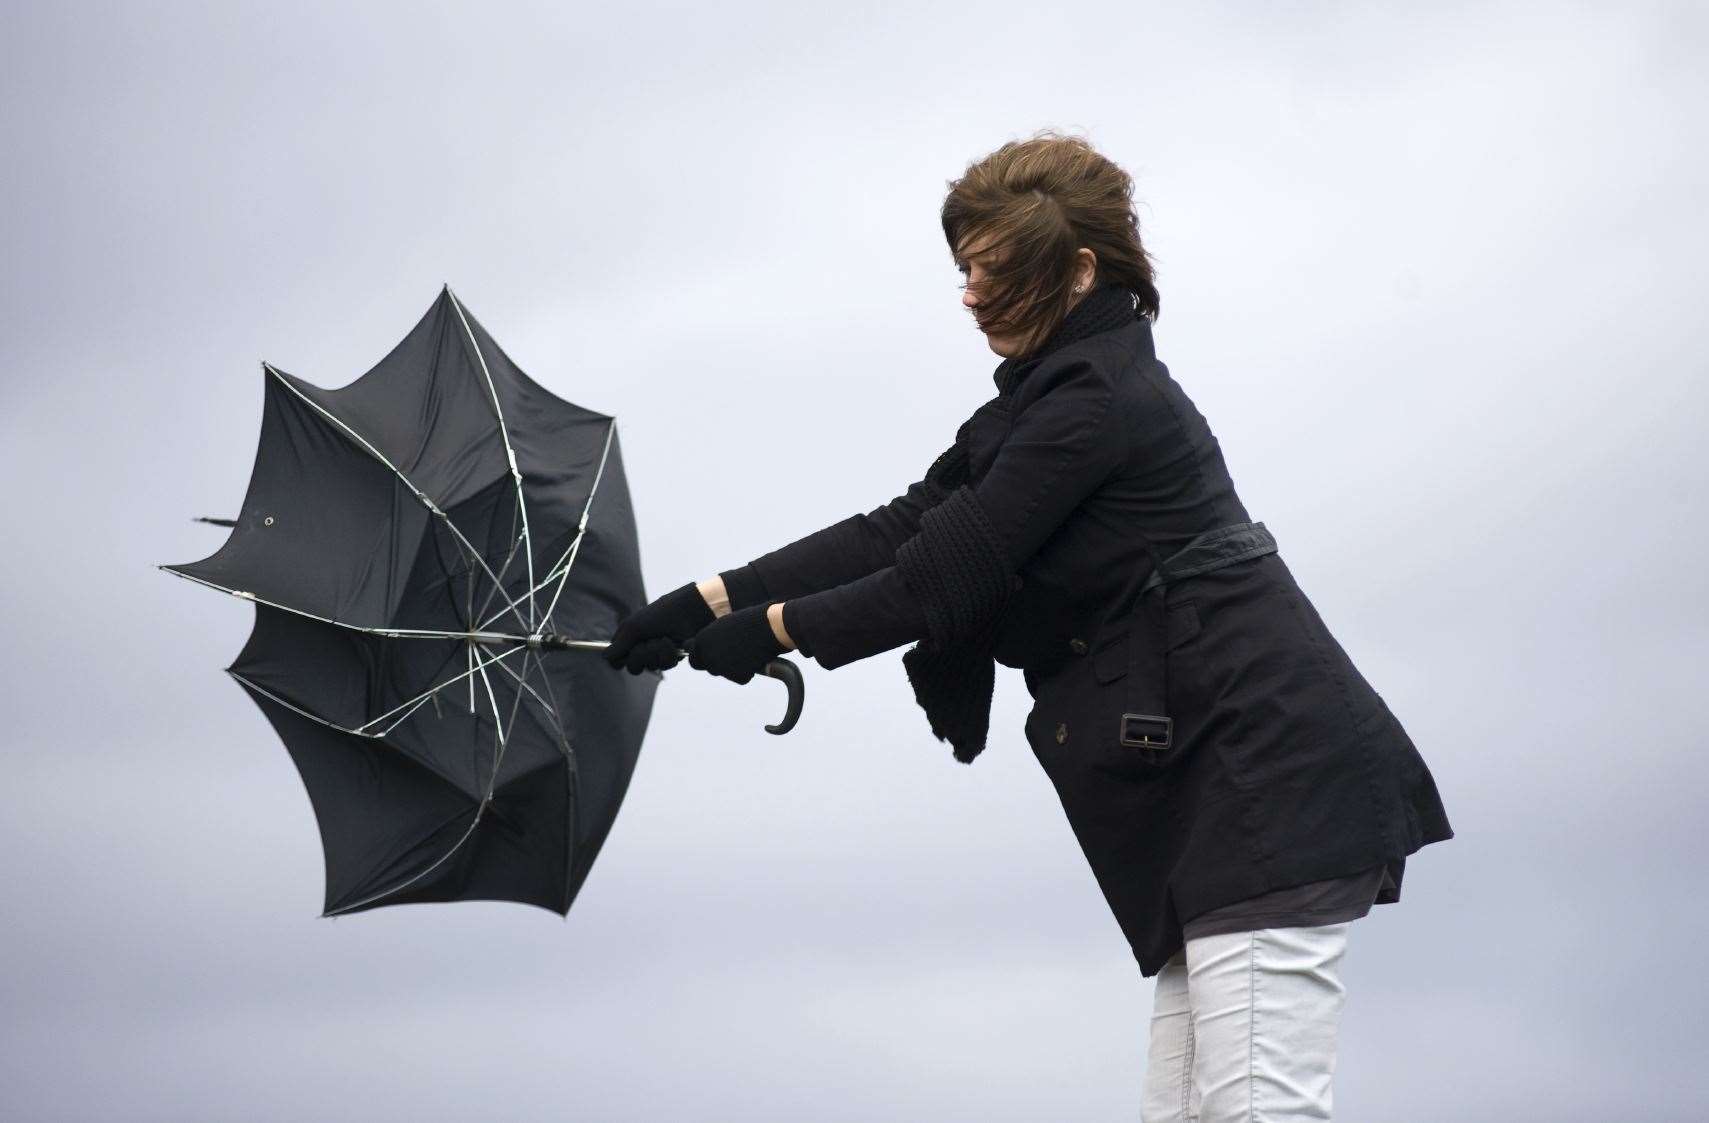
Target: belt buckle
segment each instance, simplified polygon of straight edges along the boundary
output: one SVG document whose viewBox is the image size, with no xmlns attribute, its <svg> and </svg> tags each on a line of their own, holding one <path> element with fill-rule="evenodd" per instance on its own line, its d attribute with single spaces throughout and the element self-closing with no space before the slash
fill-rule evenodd
<svg viewBox="0 0 1709 1123">
<path fill-rule="evenodd" d="M 1173 718 L 1165 715 L 1122 713 L 1120 721 L 1120 732 L 1119 743 L 1123 746 L 1159 751 L 1170 748 L 1172 738 Z"/>
</svg>

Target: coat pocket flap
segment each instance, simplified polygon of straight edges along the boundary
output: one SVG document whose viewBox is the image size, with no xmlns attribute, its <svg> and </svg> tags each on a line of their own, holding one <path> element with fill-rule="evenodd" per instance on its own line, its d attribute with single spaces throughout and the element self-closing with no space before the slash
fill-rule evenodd
<svg viewBox="0 0 1709 1123">
<path fill-rule="evenodd" d="M 1168 607 L 1167 642 L 1168 648 L 1172 649 L 1190 640 L 1199 634 L 1201 626 L 1196 599 L 1178 603 Z"/>
<path fill-rule="evenodd" d="M 1128 672 L 1128 643 L 1132 632 L 1124 629 L 1098 643 L 1091 653 L 1094 676 L 1099 683 L 1107 683 L 1120 678 Z"/>
<path fill-rule="evenodd" d="M 1133 622 L 1096 642 L 1090 654 L 1095 680 L 1100 683 L 1107 683 L 1123 677 L 1129 670 L 1129 642 L 1155 642 L 1155 625 Z M 1191 640 L 1199 634 L 1201 627 L 1197 600 L 1190 600 L 1169 606 L 1167 613 L 1167 649 L 1172 649 Z"/>
</svg>

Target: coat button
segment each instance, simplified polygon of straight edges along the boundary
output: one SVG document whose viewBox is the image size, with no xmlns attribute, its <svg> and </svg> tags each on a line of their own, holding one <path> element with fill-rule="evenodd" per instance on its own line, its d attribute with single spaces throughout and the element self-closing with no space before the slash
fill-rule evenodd
<svg viewBox="0 0 1709 1123">
<path fill-rule="evenodd" d="M 1069 645 L 1072 651 L 1077 655 L 1085 655 L 1089 647 L 1083 639 L 1076 637 L 1069 640 Z"/>
<path fill-rule="evenodd" d="M 1055 732 L 1055 739 L 1059 745 L 1065 742 L 1068 734 L 1066 723 L 1059 723 Z"/>
</svg>

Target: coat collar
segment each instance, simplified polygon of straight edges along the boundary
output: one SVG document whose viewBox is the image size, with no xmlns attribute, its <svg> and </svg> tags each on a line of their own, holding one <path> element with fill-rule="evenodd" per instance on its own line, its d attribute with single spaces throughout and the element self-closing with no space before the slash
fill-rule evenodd
<svg viewBox="0 0 1709 1123">
<path fill-rule="evenodd" d="M 1055 330 L 1037 350 L 1027 356 L 1005 358 L 992 374 L 1000 397 L 1008 398 L 1025 376 L 1044 358 L 1056 350 L 1094 335 L 1121 327 L 1140 317 L 1137 298 L 1118 282 L 1108 281 L 1095 288 L 1076 303 Z"/>
</svg>

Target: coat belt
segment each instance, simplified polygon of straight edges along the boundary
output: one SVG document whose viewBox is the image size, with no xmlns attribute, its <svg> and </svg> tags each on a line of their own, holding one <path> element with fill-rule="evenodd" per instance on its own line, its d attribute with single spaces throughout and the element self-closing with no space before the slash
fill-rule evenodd
<svg viewBox="0 0 1709 1123">
<path fill-rule="evenodd" d="M 1128 673 L 1125 687 L 1127 706 L 1120 718 L 1119 744 L 1147 756 L 1155 763 L 1167 755 L 1173 744 L 1173 718 L 1164 712 L 1166 653 L 1168 649 L 1168 620 L 1163 597 L 1148 597 L 1149 592 L 1177 580 L 1204 573 L 1278 551 L 1275 539 L 1261 521 L 1229 524 L 1201 533 L 1156 565 L 1154 572 L 1141 588 L 1139 610 L 1147 619 L 1134 622 L 1128 637 Z"/>
<path fill-rule="evenodd" d="M 1222 526 L 1201 533 L 1158 564 L 1140 592 L 1142 597 L 1154 588 L 1182 578 L 1207 572 L 1241 561 L 1275 552 L 1277 548 L 1275 539 L 1262 522 L 1242 522 Z"/>
</svg>

